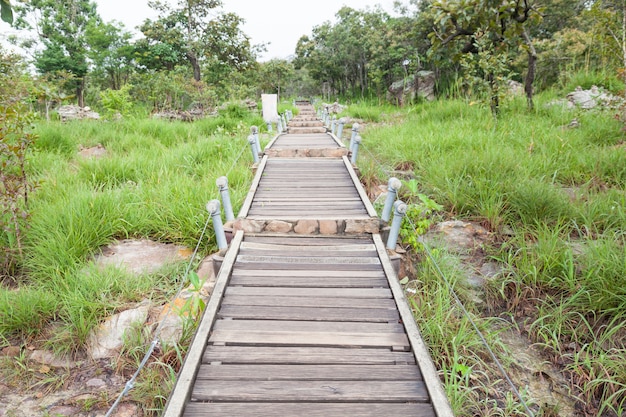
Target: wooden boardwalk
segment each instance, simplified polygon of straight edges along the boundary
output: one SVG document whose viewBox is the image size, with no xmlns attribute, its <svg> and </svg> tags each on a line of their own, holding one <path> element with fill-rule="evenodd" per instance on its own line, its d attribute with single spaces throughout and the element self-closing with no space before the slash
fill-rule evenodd
<svg viewBox="0 0 626 417">
<path fill-rule="evenodd" d="M 371 221 L 371 204 L 366 199 L 345 157 L 271 158 L 266 155 L 261 163 L 251 191 L 239 217 L 270 223 L 279 219 L 318 222 L 317 229 L 309 230 L 310 235 L 298 234 L 298 229 L 283 233 L 247 233 L 239 229 L 231 243 L 217 278 L 214 290 L 165 411 L 165 416 L 404 416 L 453 416 L 432 363 L 422 341 L 380 235 L 362 230 L 352 234 L 347 226 L 349 219 Z M 271 146 L 301 146 L 306 149 L 337 147 L 337 139 L 314 132 L 276 139 Z M 323 220 L 343 222 L 344 228 L 324 235 Z M 300 116 L 308 119 L 309 107 L 305 107 Z"/>
</svg>

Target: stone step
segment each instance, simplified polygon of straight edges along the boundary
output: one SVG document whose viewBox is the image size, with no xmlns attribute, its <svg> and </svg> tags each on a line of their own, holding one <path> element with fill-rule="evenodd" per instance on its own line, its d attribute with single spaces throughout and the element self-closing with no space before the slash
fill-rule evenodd
<svg viewBox="0 0 626 417">
<path fill-rule="evenodd" d="M 288 126 L 291 127 L 322 127 L 324 126 L 323 122 L 319 121 L 295 121 L 293 120 L 289 122 Z"/>
<path fill-rule="evenodd" d="M 305 134 L 322 133 L 326 133 L 327 131 L 325 127 L 289 127 L 288 129 L 288 133 L 295 134 Z"/>
</svg>

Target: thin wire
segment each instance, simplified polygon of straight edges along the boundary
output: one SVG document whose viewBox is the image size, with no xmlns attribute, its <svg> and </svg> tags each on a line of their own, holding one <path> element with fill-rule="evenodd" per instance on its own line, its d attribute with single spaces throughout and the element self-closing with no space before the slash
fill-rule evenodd
<svg viewBox="0 0 626 417">
<path fill-rule="evenodd" d="M 514 394 L 518 399 L 524 408 L 526 412 L 530 417 L 534 417 L 534 413 L 530 409 L 501 363 L 489 345 L 486 339 L 471 316 L 470 314 L 461 301 L 432 253 L 429 246 L 422 236 L 418 235 L 418 240 L 423 246 L 428 256 L 433 263 L 438 273 L 441 277 L 455 300 L 456 303 L 470 323 L 486 348 L 491 357 L 511 388 Z M 406 218 L 409 222 L 415 234 L 418 234 L 417 229 L 412 220 L 407 216 Z"/>
<path fill-rule="evenodd" d="M 160 322 L 157 328 L 153 339 L 149 348 L 145 354 L 138 368 L 126 384 L 124 389 L 119 395 L 108 411 L 105 417 L 110 417 L 127 393 L 134 388 L 135 382 L 143 368 L 145 367 L 149 359 L 159 343 L 159 337 L 162 330 L 167 319 L 174 309 L 170 308 Z M 199 248 L 208 228 L 212 217 L 208 216 L 200 237 L 195 247 L 194 251 L 188 264 L 176 294 L 173 300 L 177 299 L 182 292 L 185 284 L 199 250 Z M 246 143 L 242 148 L 237 157 L 225 175 L 228 176 L 232 171 L 242 156 L 248 145 Z"/>
<path fill-rule="evenodd" d="M 486 339 L 454 290 L 453 287 L 436 260 L 429 246 L 422 236 L 418 235 L 418 239 L 425 249 L 427 255 L 434 265 L 438 273 L 441 277 L 454 298 L 456 303 L 462 311 L 465 316 L 469 321 L 501 373 L 524 408 L 526 412 L 530 417 L 534 417 L 534 414 L 525 401 L 494 352 L 489 345 Z M 361 143 L 361 145 L 375 162 L 387 175 L 391 174 L 369 149 Z M 408 216 L 406 218 L 409 222 L 415 234 L 418 234 L 416 226 Z"/>
<path fill-rule="evenodd" d="M 158 344 L 160 334 L 165 324 L 166 320 L 174 309 L 170 308 L 160 322 L 154 334 L 153 339 L 149 348 L 145 354 L 139 366 L 135 372 L 125 385 L 124 390 L 119 395 L 108 411 L 105 417 L 110 417 L 125 396 L 134 386 L 137 378 L 142 370 L 146 365 L 148 361 Z M 182 292 L 193 264 L 198 253 L 202 241 L 208 228 L 211 218 L 209 215 L 208 217 L 190 260 L 187 266 L 177 292 L 173 300 L 177 299 Z"/>
</svg>

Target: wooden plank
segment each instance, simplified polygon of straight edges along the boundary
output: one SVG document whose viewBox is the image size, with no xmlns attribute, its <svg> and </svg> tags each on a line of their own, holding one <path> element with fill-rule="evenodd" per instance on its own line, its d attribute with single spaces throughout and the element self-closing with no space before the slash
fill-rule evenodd
<svg viewBox="0 0 626 417">
<path fill-rule="evenodd" d="M 251 331 L 296 331 L 315 332 L 338 333 L 352 332 L 365 333 L 404 333 L 404 328 L 401 323 L 376 323 L 334 322 L 304 321 L 278 321 L 256 320 L 217 320 L 214 324 L 214 330 L 242 331 L 246 332 Z"/>
<path fill-rule="evenodd" d="M 341 246 L 318 246 L 312 247 L 309 245 L 283 244 L 259 243 L 244 241 L 241 245 L 241 251 L 248 250 L 280 250 L 281 252 L 285 250 L 294 251 L 319 252 L 338 251 L 344 252 L 361 251 L 371 251 L 377 255 L 375 244 L 353 244 Z"/>
<path fill-rule="evenodd" d="M 294 236 L 284 237 L 262 236 L 256 236 L 246 235 L 245 242 L 294 245 L 298 246 L 307 245 L 317 246 L 320 245 L 324 246 L 335 245 L 358 245 L 373 242 L 371 236 L 365 237 L 356 237 L 334 236 L 331 238 L 323 236 Z"/>
<path fill-rule="evenodd" d="M 257 171 L 250 188 L 246 198 L 239 213 L 237 217 L 246 217 L 251 206 L 262 176 L 262 174 L 266 166 L 268 160 L 268 156 L 264 156 L 261 161 L 257 169 Z"/>
<path fill-rule="evenodd" d="M 363 270 L 379 270 L 381 265 L 373 264 L 338 264 L 325 264 L 317 262 L 285 263 L 253 262 L 242 262 L 237 265 L 238 270 L 246 269 L 251 270 L 261 269 L 274 270 L 324 270 L 331 270 L 340 271 L 344 270 L 348 271 Z"/>
<path fill-rule="evenodd" d="M 298 289 L 300 288 L 270 288 L 230 287 L 226 289 L 226 295 L 238 295 L 255 297 L 260 296 L 272 296 L 276 297 L 281 296 L 294 297 L 292 296 L 307 297 L 351 298 L 378 298 L 389 299 L 393 297 L 389 289 L 383 288 L 348 289 L 308 288 Z"/>
<path fill-rule="evenodd" d="M 237 269 L 233 271 L 232 277 L 239 277 L 249 276 L 258 277 L 303 277 L 315 279 L 329 279 L 346 277 L 377 278 L 386 278 L 386 275 L 380 269 L 368 271 L 336 271 L 330 270 L 326 271 L 320 270 L 281 270 L 253 269 L 247 270 Z"/>
<path fill-rule="evenodd" d="M 221 343 L 241 345 L 284 346 L 292 345 L 311 346 L 336 346 L 385 347 L 401 347 L 408 351 L 410 347 L 406 333 L 380 333 L 336 332 L 330 333 L 322 331 L 316 332 L 297 331 L 261 330 L 252 330 L 244 332 L 234 330 L 214 329 L 209 338 L 209 343 Z"/>
<path fill-rule="evenodd" d="M 200 361 L 203 355 L 207 340 L 211 329 L 217 316 L 217 312 L 220 307 L 221 300 L 224 293 L 241 243 L 243 239 L 243 232 L 239 231 L 231 242 L 229 249 L 225 257 L 217 277 L 214 289 L 211 297 L 203 315 L 182 367 L 178 376 L 177 382 L 170 396 L 163 414 L 164 417 L 170 417 L 179 416 L 182 412 L 185 403 L 188 399 L 192 390 L 192 386 L 195 379 Z"/>
<path fill-rule="evenodd" d="M 203 363 L 242 364 L 287 364 L 300 365 L 305 364 L 328 365 L 336 364 L 351 365 L 378 365 L 415 364 L 415 356 L 410 352 L 403 352 L 393 351 L 388 348 L 370 348 L 366 349 L 358 348 L 312 347 L 270 347 L 248 346 L 218 346 L 208 345 L 203 358 Z"/>
<path fill-rule="evenodd" d="M 336 288 L 365 288 L 370 287 L 383 288 L 387 287 L 387 281 L 383 278 L 339 278 L 327 279 L 322 282 L 318 279 L 305 278 L 273 277 L 275 278 L 266 277 L 262 278 L 254 277 L 239 277 L 237 278 L 232 278 L 230 284 L 232 286 L 267 287 L 313 287 Z"/>
<path fill-rule="evenodd" d="M 321 380 L 344 381 L 421 381 L 421 375 L 417 365 L 395 365 L 391 366 L 385 365 L 210 365 L 206 364 L 201 366 L 198 373 L 197 380 L 216 380 L 231 381 L 235 380 L 250 381 L 310 381 Z"/>
<path fill-rule="evenodd" d="M 198 380 L 191 397 L 196 401 L 227 401 L 231 402 L 244 401 L 262 401 L 266 402 L 279 401 L 283 402 L 302 401 L 350 402 L 404 402 L 408 401 L 421 402 L 428 402 L 428 396 L 424 384 L 420 381 L 292 381 L 288 384 L 278 381 L 208 381 Z"/>
<path fill-rule="evenodd" d="M 278 134 L 280 135 L 277 135 L 262 149 L 266 150 L 270 149 L 273 145 L 282 135 L 283 134 Z"/>
<path fill-rule="evenodd" d="M 239 264 L 253 263 L 286 264 L 316 264 L 320 263 L 327 264 L 335 264 L 344 265 L 348 264 L 353 265 L 380 265 L 380 261 L 378 257 L 364 256 L 355 256 L 351 257 L 347 256 L 328 256 L 324 258 L 307 256 L 300 255 L 300 256 L 247 255 L 239 254 L 237 258 L 237 266 L 241 266 Z"/>
<path fill-rule="evenodd" d="M 252 297 L 245 295 L 225 295 L 222 305 L 245 306 L 291 307 L 328 307 L 339 308 L 368 309 L 387 309 L 396 310 L 396 305 L 394 299 L 387 299 L 379 298 L 375 299 L 367 298 L 335 298 L 313 297 L 299 296 L 301 297 L 288 297 L 258 296 Z"/>
<path fill-rule="evenodd" d="M 396 322 L 399 318 L 398 311 L 389 309 L 382 309 L 360 308 L 356 309 L 350 308 L 281 307 L 251 306 L 245 306 L 223 305 L 218 314 L 220 318 L 244 319 L 273 320 L 305 320 L 328 321 L 363 322 L 372 322 L 376 323 Z"/>
<path fill-rule="evenodd" d="M 375 250 L 363 249 L 359 249 L 349 250 L 352 248 L 346 247 L 330 247 L 326 248 L 314 247 L 306 247 L 284 246 L 281 249 L 277 247 L 269 248 L 248 248 L 240 250 L 240 254 L 248 256 L 261 256 L 265 255 L 270 256 L 278 254 L 291 258 L 294 257 L 306 255 L 308 257 L 323 257 L 339 255 L 342 257 L 368 257 L 377 259 L 377 253 Z"/>
<path fill-rule="evenodd" d="M 256 417 L 279 416 L 320 417 L 340 416 L 363 417 L 398 416 L 407 417 L 436 417 L 430 404 L 408 403 L 348 403 L 344 404 L 326 403 L 256 403 L 246 402 L 244 403 L 190 403 L 185 411 L 185 417 L 224 417 L 241 416 Z"/>
<path fill-rule="evenodd" d="M 368 214 L 372 217 L 377 217 L 377 213 L 369 199 L 365 190 L 361 184 L 351 164 L 346 156 L 342 157 L 342 158 L 356 188 L 362 200 L 366 207 Z"/>
<path fill-rule="evenodd" d="M 437 417 L 452 417 L 454 416 L 436 369 L 420 333 L 414 318 L 413 313 L 404 296 L 404 292 L 398 280 L 380 235 L 376 234 L 372 236 L 375 243 L 385 272 L 388 278 L 389 284 L 394 296 L 401 317 L 406 329 L 416 360 L 421 370 L 436 413 Z"/>
</svg>

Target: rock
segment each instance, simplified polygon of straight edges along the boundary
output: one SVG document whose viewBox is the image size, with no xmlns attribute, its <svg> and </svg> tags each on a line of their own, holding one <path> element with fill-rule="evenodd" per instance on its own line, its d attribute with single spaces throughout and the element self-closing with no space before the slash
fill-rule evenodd
<svg viewBox="0 0 626 417">
<path fill-rule="evenodd" d="M 237 219 L 233 225 L 233 230 L 242 230 L 246 233 L 260 233 L 264 230 L 266 222 L 262 221 L 253 220 L 245 219 Z"/>
<path fill-rule="evenodd" d="M 329 113 L 330 114 L 337 114 L 342 112 L 348 107 L 340 104 L 337 101 L 332 104 L 324 103 L 322 104 L 322 108 L 326 109 Z"/>
<path fill-rule="evenodd" d="M 82 108 L 76 105 L 63 105 L 57 109 L 57 113 L 60 115 L 61 121 L 89 119 L 96 120 L 100 119 L 100 115 L 96 112 L 91 111 L 89 107 Z"/>
<path fill-rule="evenodd" d="M 87 387 L 94 388 L 99 388 L 105 386 L 106 386 L 106 382 L 103 380 L 99 378 L 94 378 L 87 380 L 85 384 Z"/>
<path fill-rule="evenodd" d="M 95 360 L 113 357 L 118 353 L 123 344 L 124 333 L 132 328 L 133 324 L 142 324 L 146 321 L 150 307 L 149 302 L 145 301 L 137 307 L 124 311 L 111 317 L 101 324 L 90 334 L 88 342 L 90 356 Z"/>
<path fill-rule="evenodd" d="M 18 357 L 21 353 L 21 348 L 18 346 L 8 346 L 4 348 L 3 348 L 1 352 L 2 356 L 13 357 Z"/>
<path fill-rule="evenodd" d="M 570 93 L 566 96 L 569 103 L 576 107 L 587 110 L 597 108 L 595 107 L 612 108 L 617 108 L 624 104 L 624 99 L 610 94 L 593 85 L 590 90 L 584 90 L 580 87 L 577 87 L 575 91 Z"/>
<path fill-rule="evenodd" d="M 346 220 L 345 233 L 348 234 L 362 234 L 366 233 L 370 234 L 379 232 L 379 226 L 377 222 L 372 220 Z"/>
<path fill-rule="evenodd" d="M 338 230 L 337 226 L 337 222 L 333 220 L 320 220 L 319 223 L 319 230 L 320 234 L 325 235 L 333 235 L 337 234 Z"/>
<path fill-rule="evenodd" d="M 318 222 L 315 220 L 300 220 L 296 225 L 294 228 L 294 232 L 297 234 L 314 234 L 317 232 L 318 226 Z"/>
<path fill-rule="evenodd" d="M 109 245 L 101 249 L 101 254 L 95 257 L 95 261 L 97 265 L 107 266 L 112 265 L 125 268 L 134 274 L 154 273 L 166 265 L 189 258 L 191 254 L 191 250 L 185 247 L 171 244 L 166 244 L 145 240 L 125 240 Z"/>
<path fill-rule="evenodd" d="M 56 355 L 52 352 L 44 350 L 34 350 L 30 355 L 29 359 L 33 361 L 37 362 L 41 364 L 59 368 L 73 368 L 78 365 L 67 357 L 60 357 Z"/>
<path fill-rule="evenodd" d="M 265 231 L 269 232 L 278 233 L 287 233 L 291 231 L 293 226 L 291 223 L 283 221 L 270 221 L 265 228 Z"/>
<path fill-rule="evenodd" d="M 407 103 L 414 102 L 418 97 L 431 101 L 435 99 L 434 88 L 436 79 L 434 71 L 418 71 L 414 77 L 410 77 L 394 82 L 388 89 L 388 98 L 390 101 L 394 101 L 401 106 Z"/>
<path fill-rule="evenodd" d="M 488 238 L 489 234 L 487 230 L 478 224 L 460 221 L 449 221 L 438 224 L 432 231 L 428 232 L 426 236 L 427 240 L 433 241 L 442 240 L 448 250 L 455 253 L 464 254 L 478 247 Z"/>
<path fill-rule="evenodd" d="M 514 96 L 521 96 L 525 94 L 524 87 L 525 86 L 521 83 L 513 80 L 508 80 L 507 82 L 508 94 Z"/>
<path fill-rule="evenodd" d="M 77 415 L 80 411 L 81 410 L 77 407 L 70 406 L 66 406 L 60 405 L 62 406 L 54 406 L 47 410 L 48 411 L 48 415 L 58 417 L 73 416 Z"/>
<path fill-rule="evenodd" d="M 101 158 L 107 155 L 107 151 L 102 144 L 98 144 L 94 146 L 89 148 L 84 148 L 81 146 L 79 151 L 79 155 L 82 157 L 86 157 Z"/>
</svg>

